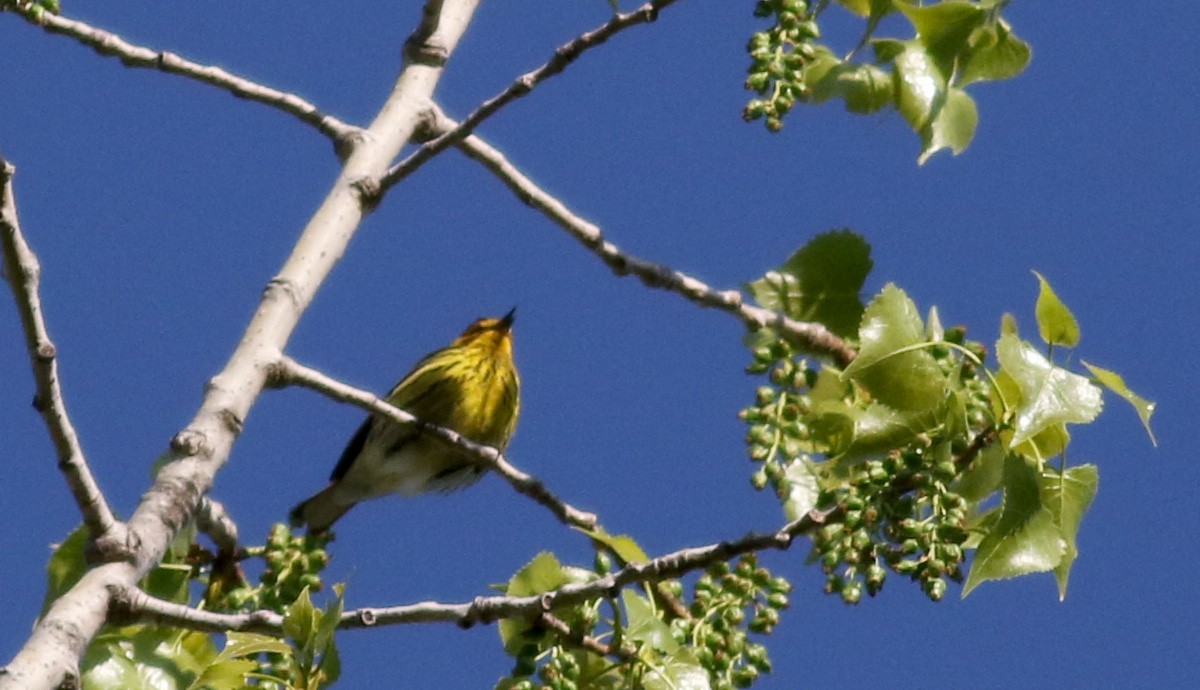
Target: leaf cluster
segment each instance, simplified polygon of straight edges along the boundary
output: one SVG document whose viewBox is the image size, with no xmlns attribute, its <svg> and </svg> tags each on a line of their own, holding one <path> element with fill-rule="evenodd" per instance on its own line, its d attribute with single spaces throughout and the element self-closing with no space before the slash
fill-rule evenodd
<svg viewBox="0 0 1200 690">
<path fill-rule="evenodd" d="M 1091 423 L 1102 409 L 1102 385 L 1131 403 L 1148 430 L 1153 404 L 1132 393 L 1116 373 L 1084 363 L 1092 379 L 1055 363 L 1055 348 L 1077 346 L 1081 332 L 1073 315 L 1040 274 L 1035 314 L 1046 354 L 1019 336 L 1013 316 L 1004 316 L 993 365 L 983 344 L 965 339 L 965 328 L 943 328 L 936 308 L 925 319 L 902 289 L 889 283 L 865 306 L 856 298 L 870 267 L 869 249 L 861 238 L 845 230 L 819 235 L 778 268 L 746 286 L 760 304 L 797 319 L 816 320 L 855 343 L 859 354 L 845 369 L 812 363 L 797 346 L 769 332 L 753 334 L 746 340 L 754 358 L 748 373 L 766 377 L 752 404 L 740 413 L 749 426 L 746 440 L 750 457 L 759 465 L 750 479 L 757 488 L 773 488 L 790 520 L 819 507 L 836 517 L 813 535 L 813 558 L 828 574 L 826 590 L 853 604 L 881 589 L 889 571 L 914 579 L 934 601 L 945 595 L 947 580 L 964 581 L 964 596 L 983 582 L 1035 572 L 1053 571 L 1064 597 L 1080 523 L 1097 490 L 1098 472 L 1094 465 L 1067 466 L 1068 426 Z M 968 553 L 975 552 L 969 571 L 965 570 Z"/>
<path fill-rule="evenodd" d="M 839 98 L 850 113 L 869 114 L 890 106 L 898 112 L 921 139 L 922 150 L 918 160 L 922 163 L 937 151 L 948 148 L 957 155 L 969 145 L 978 123 L 977 107 L 965 88 L 978 82 L 1010 79 L 1024 70 L 1031 58 L 1031 47 L 1016 36 L 1001 13 L 1008 0 L 944 0 L 914 4 L 903 0 L 837 0 L 837 4 L 863 21 L 862 34 L 854 48 L 840 57 L 821 37 L 821 14 L 831 3 L 796 0 L 758 0 L 754 15 L 771 19 L 773 25 L 753 35 L 747 48 L 751 61 L 745 86 L 757 94 L 742 110 L 746 121 L 763 119 L 769 131 L 780 131 L 784 116 L 797 102 L 816 104 Z M 881 28 L 896 25 L 911 31 L 911 36 L 877 36 Z M 901 18 L 900 22 L 884 22 L 891 16 Z"/>
</svg>

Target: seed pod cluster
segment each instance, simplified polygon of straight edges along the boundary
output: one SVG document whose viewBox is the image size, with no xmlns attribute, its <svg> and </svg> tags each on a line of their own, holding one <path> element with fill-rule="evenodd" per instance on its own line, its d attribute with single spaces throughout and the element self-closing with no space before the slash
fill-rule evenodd
<svg viewBox="0 0 1200 690">
<path fill-rule="evenodd" d="M 747 103 L 743 111 L 743 117 L 747 122 L 764 118 L 767 129 L 775 133 L 783 127 L 782 118 L 797 102 L 808 97 L 809 89 L 805 82 L 804 71 L 816 54 L 813 42 L 821 35 L 815 18 L 805 0 L 759 0 L 754 11 L 756 17 L 774 17 L 774 26 L 754 34 L 747 47 L 751 60 L 745 85 L 747 89 L 757 92 L 758 96 Z"/>
<path fill-rule="evenodd" d="M 713 689 L 748 688 L 762 674 L 770 672 L 771 664 L 765 645 L 750 640 L 750 634 L 761 636 L 771 634 L 780 619 L 780 612 L 789 605 L 790 582 L 782 578 L 774 577 L 766 568 L 759 566 L 753 553 L 744 556 L 733 566 L 723 562 L 711 566 L 696 581 L 689 619 L 676 619 L 670 623 L 672 634 L 680 644 L 690 644 L 695 647 L 697 660 L 709 673 Z"/>
</svg>

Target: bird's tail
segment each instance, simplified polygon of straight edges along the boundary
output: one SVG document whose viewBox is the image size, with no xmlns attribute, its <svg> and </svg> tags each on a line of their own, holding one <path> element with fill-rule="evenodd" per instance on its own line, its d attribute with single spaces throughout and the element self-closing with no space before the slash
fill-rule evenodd
<svg viewBox="0 0 1200 690">
<path fill-rule="evenodd" d="M 307 525 L 309 533 L 323 532 L 327 530 L 343 515 L 356 504 L 356 500 L 344 497 L 338 483 L 334 482 L 328 486 L 294 507 L 288 517 L 293 528 Z"/>
</svg>

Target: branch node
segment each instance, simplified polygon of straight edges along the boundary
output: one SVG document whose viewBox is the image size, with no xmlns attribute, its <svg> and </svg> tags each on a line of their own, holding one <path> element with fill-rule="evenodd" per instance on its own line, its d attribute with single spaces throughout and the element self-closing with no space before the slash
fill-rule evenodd
<svg viewBox="0 0 1200 690">
<path fill-rule="evenodd" d="M 365 212 L 371 212 L 378 204 L 381 199 L 382 193 L 382 186 L 378 178 L 368 176 L 364 176 L 351 183 L 351 188 L 358 194 L 359 200 Z"/>
<path fill-rule="evenodd" d="M 372 627 L 377 623 L 377 618 L 373 610 L 367 609 L 363 609 L 358 612 L 358 619 L 365 627 Z"/>
<path fill-rule="evenodd" d="M 169 445 L 172 451 L 181 456 L 186 457 L 198 456 L 203 453 L 206 445 L 206 436 L 201 432 L 189 428 L 185 428 L 176 434 L 171 440 Z"/>
<path fill-rule="evenodd" d="M 36 355 L 39 360 L 43 362 L 48 362 L 52 360 L 56 357 L 56 347 L 52 342 L 45 340 L 46 341 L 39 342 L 36 349 Z"/>
<path fill-rule="evenodd" d="M 232 410 L 226 407 L 219 410 L 218 417 L 224 427 L 235 435 L 239 435 L 244 427 L 244 420 L 236 413 Z"/>
<path fill-rule="evenodd" d="M 269 281 L 263 292 L 264 298 L 271 292 L 277 290 L 281 291 L 287 296 L 294 306 L 299 306 L 302 302 L 295 284 L 289 279 L 276 276 Z"/>
</svg>

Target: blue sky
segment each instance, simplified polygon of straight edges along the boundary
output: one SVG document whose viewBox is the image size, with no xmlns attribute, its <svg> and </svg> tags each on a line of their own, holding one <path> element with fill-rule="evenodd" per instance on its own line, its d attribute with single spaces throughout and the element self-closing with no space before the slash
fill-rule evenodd
<svg viewBox="0 0 1200 690">
<path fill-rule="evenodd" d="M 1083 325 L 1078 357 L 1122 372 L 1133 389 L 1158 402 L 1155 451 L 1125 404 L 1111 397 L 1099 424 L 1076 432 L 1071 460 L 1100 465 L 1100 492 L 1083 525 L 1068 599 L 1060 604 L 1050 575 L 989 584 L 960 601 L 956 588 L 936 606 L 895 577 L 878 597 L 851 609 L 820 593 L 822 575 L 804 564 L 804 545 L 766 560 L 796 583 L 792 608 L 769 643 L 777 672 L 756 687 L 919 687 L 960 681 L 975 687 L 1180 687 L 1199 673 L 1197 608 L 1191 592 L 1200 472 L 1178 444 L 1196 420 L 1190 347 L 1196 339 L 1197 85 L 1185 73 L 1197 60 L 1192 30 L 1200 15 L 1193 3 L 1165 3 L 1153 10 L 1018 1 L 1006 13 L 1035 51 L 1031 68 L 1016 80 L 973 88 L 982 121 L 970 149 L 916 166 L 919 143 L 896 114 L 852 117 L 835 105 L 796 110 L 779 136 L 741 122 L 746 41 L 757 25 L 750 2 L 683 0 L 652 25 L 625 32 L 484 125 L 479 134 L 626 250 L 728 289 L 758 277 L 819 231 L 848 225 L 874 247 L 868 294 L 891 280 L 981 341 L 993 342 L 1004 310 L 1031 329 L 1037 270 L 1049 279 Z M 150 464 L 198 407 L 204 382 L 222 367 L 271 277 L 337 172 L 328 141 L 284 115 L 179 77 L 130 68 L 0 14 L 0 149 L 15 165 L 22 227 L 43 262 L 43 296 L 71 412 L 100 483 L 126 516 L 148 484 Z M 563 232 L 517 201 L 480 166 L 450 150 L 393 191 L 363 227 L 291 340 L 290 355 L 356 385 L 383 392 L 421 355 L 450 341 L 470 320 L 519 306 L 515 349 L 523 380 L 523 415 L 509 456 L 560 494 L 656 554 L 772 528 L 783 520 L 774 498 L 752 491 L 737 411 L 753 398 L 739 324 L 728 316 L 615 276 Z M 419 4 L 154 6 L 138 3 L 66 2 L 66 13 L 122 35 L 302 95 L 348 122 L 366 123 L 388 92 Z M 328 575 L 349 580 L 348 606 L 469 600 L 547 548 L 567 562 L 591 563 L 588 544 L 493 476 L 457 495 L 364 503 L 340 524 Z M 33 387 L 12 301 L 0 297 L 0 515 L 6 559 L 0 570 L 0 658 L 15 654 L 40 606 L 48 545 L 64 537 L 78 518 L 31 400 Z M 214 490 L 253 542 L 324 480 L 363 414 L 305 390 L 264 393 Z M 578 33 L 606 19 L 604 1 L 548 2 L 484 2 L 438 89 L 446 112 L 460 118 Z M 488 687 L 511 667 L 491 626 L 464 631 L 442 624 L 343 634 L 344 686 Z"/>
</svg>

